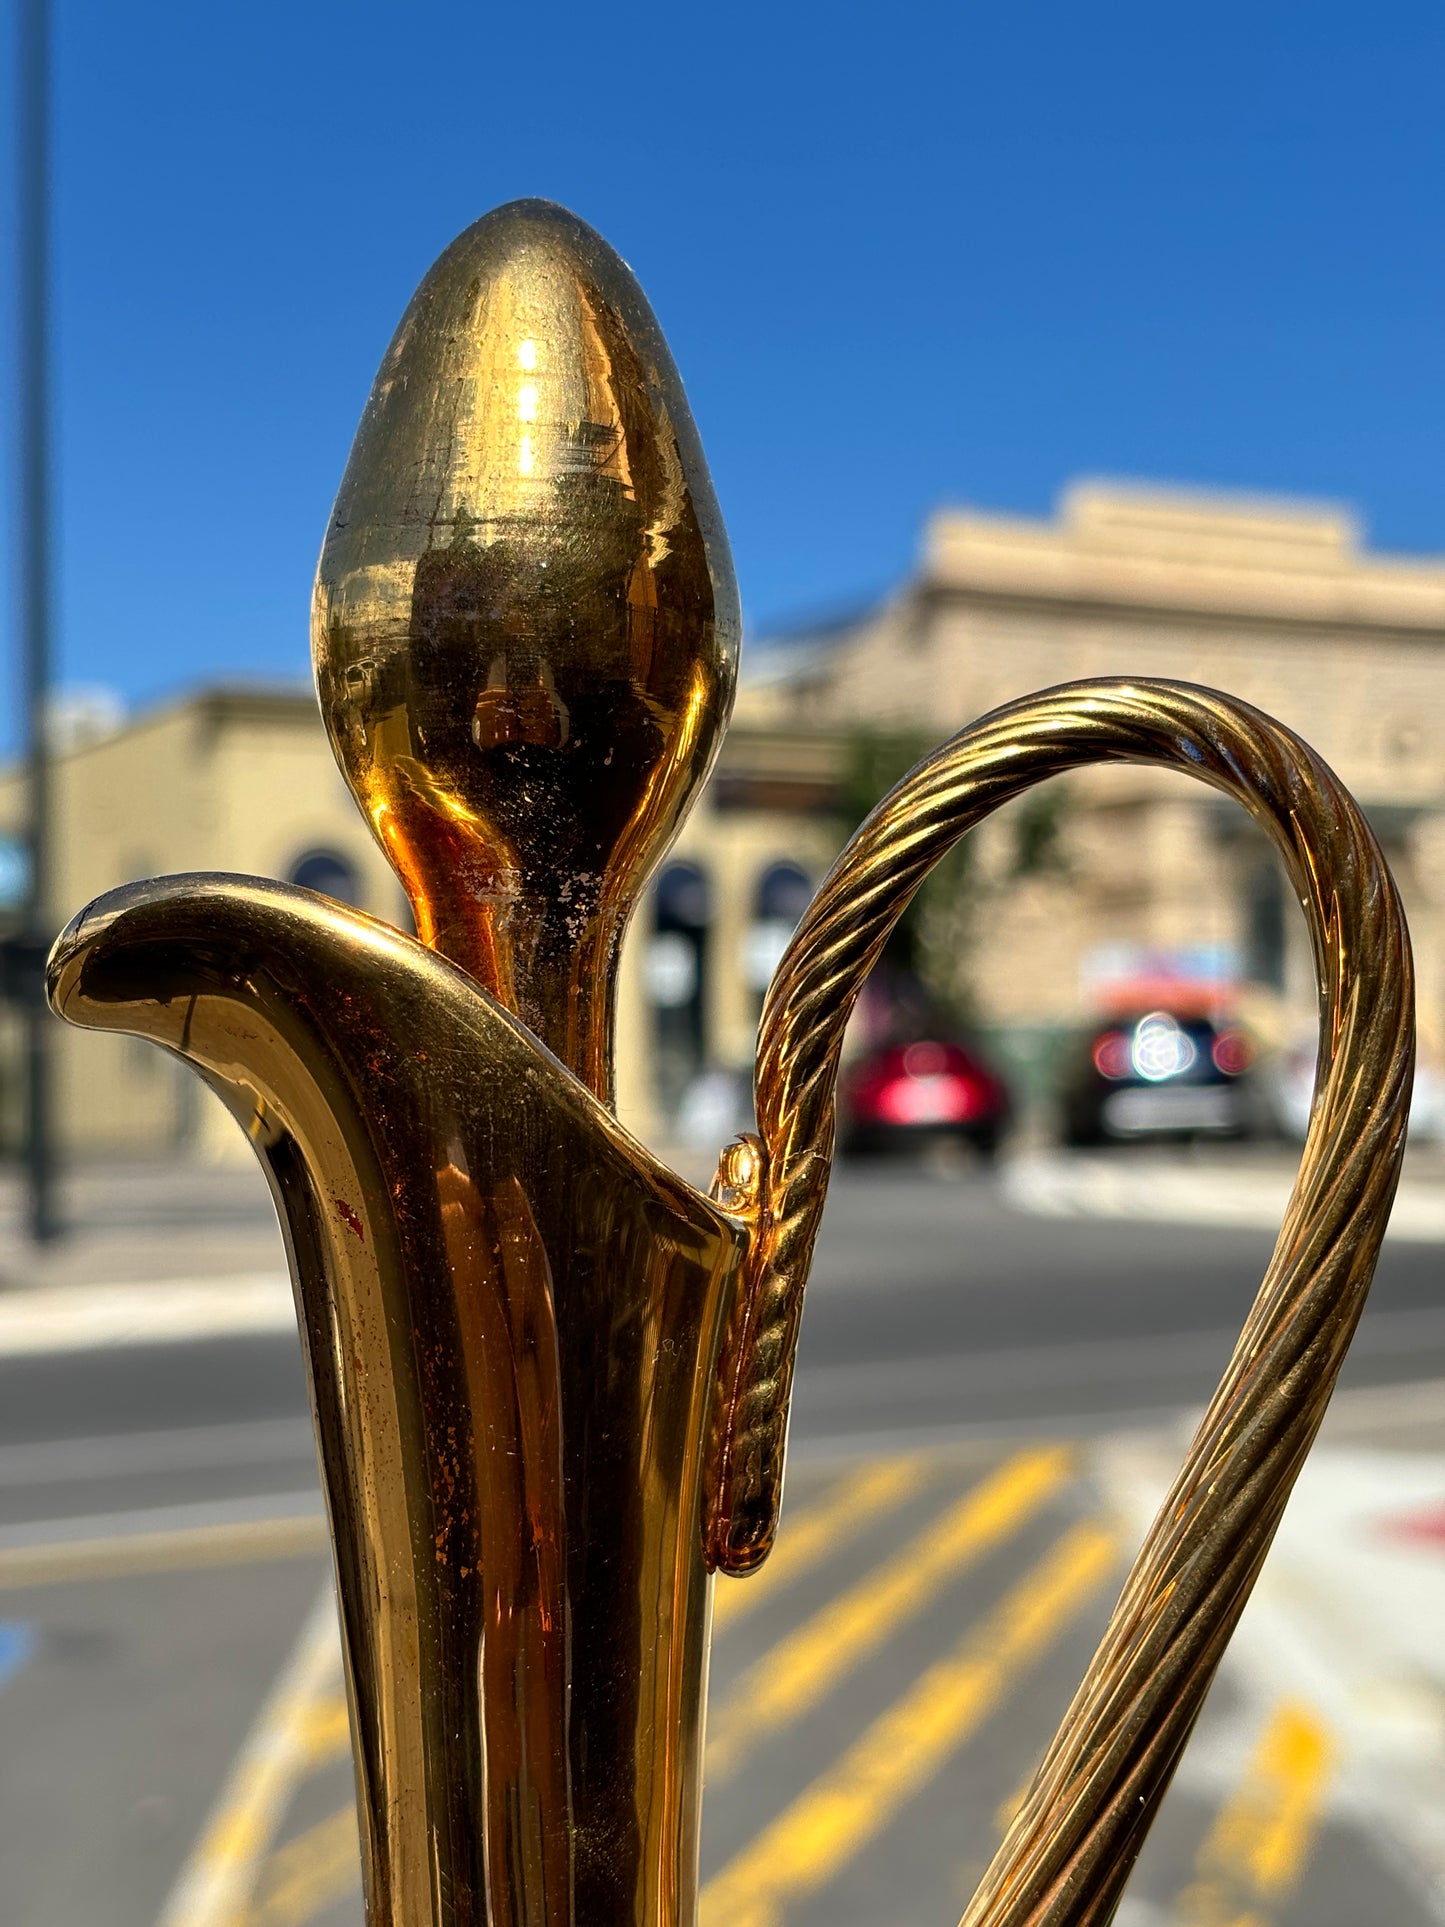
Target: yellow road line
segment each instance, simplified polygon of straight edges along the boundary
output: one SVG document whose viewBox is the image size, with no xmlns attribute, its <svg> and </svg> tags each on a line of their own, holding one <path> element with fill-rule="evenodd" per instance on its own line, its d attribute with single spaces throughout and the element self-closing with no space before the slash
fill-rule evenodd
<svg viewBox="0 0 1445 1927">
<path fill-rule="evenodd" d="M 1240 1784 L 1222 1808 L 1196 1859 L 1196 1880 L 1178 1896 L 1173 1914 L 1180 1927 L 1267 1927 L 1268 1912 L 1293 1889 L 1303 1869 L 1318 1822 L 1337 1754 L 1328 1729 L 1316 1713 L 1302 1703 L 1286 1700 L 1276 1705 L 1250 1758 Z"/>
<path fill-rule="evenodd" d="M 317 1708 L 335 1700 L 341 1664 L 334 1590 L 329 1580 L 315 1603 L 298 1640 L 234 1764 L 201 1837 L 180 1874 L 161 1915 L 159 1927 L 238 1927 L 248 1908 L 261 1860 L 275 1835 L 296 1782 L 315 1762 Z"/>
<path fill-rule="evenodd" d="M 748 1670 L 709 1720 L 706 1754 L 706 1781 L 714 1786 L 732 1776 L 759 1744 L 815 1707 L 840 1681 L 909 1619 L 927 1607 L 947 1582 L 1010 1535 L 1060 1488 L 1071 1472 L 1072 1456 L 1065 1448 L 1051 1447 L 1019 1452 L 916 1537 L 895 1557 L 886 1561 L 778 1643 Z"/>
<path fill-rule="evenodd" d="M 257 1900 L 246 1917 L 245 1927 L 300 1927 L 360 1885 L 359 1844 L 354 1804 L 349 1804 L 296 1837 L 271 1856 L 257 1884 Z"/>
<path fill-rule="evenodd" d="M 826 1885 L 930 1778 L 996 1707 L 1018 1675 L 1041 1655 L 1108 1576 L 1119 1549 L 1115 1535 L 1094 1522 L 1073 1528 L 1049 1553 L 947 1657 L 927 1671 L 851 1748 L 705 1887 L 701 1899 L 700 1927 L 777 1927 L 787 1904 Z"/>
<path fill-rule="evenodd" d="M 714 1593 L 713 1631 L 726 1630 L 850 1542 L 863 1528 L 910 1499 L 928 1481 L 930 1462 L 919 1454 L 868 1463 L 840 1479 L 818 1503 L 794 1518 L 786 1512 L 776 1548 L 758 1572 L 743 1579 L 719 1579 Z"/>
<path fill-rule="evenodd" d="M 1006 1833 L 1021 1809 L 1036 1776 L 1039 1762 L 1037 1760 L 1024 1777 L 1011 1791 L 995 1810 L 995 1825 L 1000 1836 Z"/>
<path fill-rule="evenodd" d="M 218 1525 L 110 1536 L 0 1550 L 0 1591 L 132 1574 L 185 1569 L 295 1557 L 322 1551 L 328 1543 L 326 1521 L 320 1516 L 251 1520 Z"/>
<path fill-rule="evenodd" d="M 349 1754 L 351 1738 L 349 1710 L 344 1692 L 339 1691 L 329 1697 L 320 1698 L 308 1709 L 301 1728 L 301 1742 L 306 1755 L 308 1771 L 313 1771 L 332 1760 Z"/>
</svg>

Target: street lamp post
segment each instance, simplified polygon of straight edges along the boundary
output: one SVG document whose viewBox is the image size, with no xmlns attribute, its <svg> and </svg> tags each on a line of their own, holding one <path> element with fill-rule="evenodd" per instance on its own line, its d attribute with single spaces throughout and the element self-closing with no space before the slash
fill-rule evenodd
<svg viewBox="0 0 1445 1927">
<path fill-rule="evenodd" d="M 8 974 L 22 1004 L 25 1035 L 26 1141 L 30 1234 L 37 1243 L 49 1242 L 59 1234 L 51 1105 L 51 1023 L 40 993 L 38 970 L 26 967 L 49 938 L 50 768 L 46 717 L 51 635 L 51 589 L 49 395 L 49 132 L 50 58 L 48 0 L 19 0 L 17 65 L 19 221 L 18 412 L 19 619 L 26 732 L 26 836 L 28 863 L 23 925 Z"/>
</svg>

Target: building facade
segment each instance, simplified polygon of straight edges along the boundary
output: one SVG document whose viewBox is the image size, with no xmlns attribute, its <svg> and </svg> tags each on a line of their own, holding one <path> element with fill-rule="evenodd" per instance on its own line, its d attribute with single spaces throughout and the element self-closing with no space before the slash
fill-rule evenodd
<svg viewBox="0 0 1445 1927">
<path fill-rule="evenodd" d="M 129 880 L 188 871 L 219 870 L 281 879 L 323 892 L 409 930 L 412 919 L 402 889 L 369 833 L 336 767 L 313 695 L 302 690 L 203 690 L 58 753 L 54 768 L 53 894 L 62 914 Z M 618 1002 L 618 1101 L 622 1119 L 642 1138 L 660 1135 L 689 1085 L 707 1065 L 749 1059 L 761 1002 L 760 954 L 770 962 L 830 858 L 838 829 L 828 814 L 837 752 L 827 732 L 739 726 L 729 734 L 707 790 L 639 908 L 626 946 Z M 62 1139 L 78 1153 L 141 1155 L 191 1149 L 206 1160 L 249 1154 L 228 1114 L 192 1073 L 147 1041 L 56 1027 L 57 1109 Z M 0 1141 L 13 1147 L 19 1135 L 19 1032 L 13 1018 L 0 1011 Z M 0 836 L 17 831 L 24 817 L 20 781 L 13 771 L 0 780 Z"/>
<path fill-rule="evenodd" d="M 1400 883 L 1416 947 L 1423 1051 L 1437 1060 L 1445 1044 L 1445 561 L 1371 554 L 1348 513 L 1328 507 L 1089 484 L 1068 490 L 1051 522 L 948 510 L 929 523 L 917 572 L 898 594 L 820 648 L 775 649 L 771 675 L 755 687 L 743 707 L 751 725 L 829 731 L 911 725 L 939 738 L 1024 693 L 1077 679 L 1110 676 L 1167 677 L 1223 689 L 1277 716 L 1321 752 L 1366 808 Z M 1029 875 L 1016 875 L 1017 804 L 978 832 L 979 938 L 967 964 L 977 1017 L 1017 1069 L 1091 1014 L 1114 977 L 1194 969 L 1213 978 L 1269 1043 L 1289 1041 L 1314 1025 L 1314 979 L 1306 932 L 1272 851 L 1242 811 L 1184 775 L 1113 767 L 1062 779 L 1055 860 Z"/>
<path fill-rule="evenodd" d="M 702 1073 L 750 1066 L 766 977 L 842 835 L 843 778 L 859 739 L 885 730 L 933 742 L 1027 691 L 1092 676 L 1163 676 L 1223 688 L 1278 716 L 1324 755 L 1367 808 L 1403 889 L 1419 966 L 1421 1037 L 1427 1059 L 1445 1052 L 1445 562 L 1371 554 L 1347 513 L 1309 506 L 1082 484 L 1068 492 L 1050 522 L 946 510 L 929 523 L 916 573 L 881 606 L 823 636 L 754 647 L 717 769 L 637 913 L 624 956 L 618 1018 L 619 1111 L 641 1137 L 666 1136 Z M 1304 926 L 1266 841 L 1239 809 L 1182 775 L 1116 767 L 1075 773 L 1058 788 L 1044 863 L 1017 861 L 1033 823 L 1017 804 L 980 829 L 968 887 L 977 899 L 959 969 L 978 1024 L 1022 1083 L 1041 1080 L 1057 1044 L 1133 973 L 1196 971 L 1270 1044 L 1309 1032 L 1315 992 Z M 409 927 L 404 897 L 338 776 L 309 692 L 204 690 L 60 754 L 55 774 L 55 897 L 65 911 L 132 877 L 218 868 L 292 880 Z M 62 1129 L 77 1150 L 132 1153 L 187 1146 L 210 1158 L 242 1152 L 236 1127 L 193 1077 L 142 1041 L 61 1031 L 58 1045 Z M 0 1120 L 15 1137 L 15 1037 L 0 1039 Z M 15 777 L 0 780 L 0 833 L 19 824 L 21 797 Z"/>
</svg>

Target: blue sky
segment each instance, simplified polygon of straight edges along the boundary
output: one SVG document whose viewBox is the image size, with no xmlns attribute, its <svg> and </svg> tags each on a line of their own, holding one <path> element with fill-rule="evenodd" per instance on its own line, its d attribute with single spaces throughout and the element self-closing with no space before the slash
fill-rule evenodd
<svg viewBox="0 0 1445 1927">
<path fill-rule="evenodd" d="M 754 630 L 871 596 L 906 572 L 925 513 L 944 500 L 1043 514 L 1071 476 L 1101 474 L 1338 498 L 1355 504 L 1379 547 L 1445 551 L 1444 12 L 1426 4 L 1009 5 L 786 5 L 493 7 L 255 0 L 243 7 L 55 0 L 60 677 L 114 683 L 136 702 L 206 678 L 305 674 L 308 585 L 327 511 L 375 365 L 417 279 L 454 233 L 494 203 L 529 193 L 564 200 L 633 262 L 673 343 L 713 465 Z M 13 183 L 4 156 L 5 246 L 13 261 Z"/>
</svg>

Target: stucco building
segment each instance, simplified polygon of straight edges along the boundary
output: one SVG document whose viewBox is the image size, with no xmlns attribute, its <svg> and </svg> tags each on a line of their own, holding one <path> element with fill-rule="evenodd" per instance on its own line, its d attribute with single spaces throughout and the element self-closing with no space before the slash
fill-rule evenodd
<svg viewBox="0 0 1445 1927">
<path fill-rule="evenodd" d="M 619 1000 L 619 1101 L 625 1122 L 654 1137 L 700 1067 L 748 1065 L 767 971 L 838 842 L 840 781 L 859 735 L 889 729 L 934 741 L 1020 693 L 1100 674 L 1165 676 L 1222 687 L 1281 717 L 1323 753 L 1366 806 L 1401 882 L 1417 950 L 1424 1049 L 1439 1056 L 1445 1032 L 1445 561 L 1372 554 L 1348 514 L 1332 508 L 1089 484 L 1071 489 L 1050 521 L 946 510 L 929 523 L 916 570 L 898 592 L 852 624 L 752 649 L 732 726 L 713 779 L 633 923 Z M 1263 839 L 1238 809 L 1183 776 L 1114 768 L 1067 778 L 1048 861 L 1018 873 L 1018 822 L 1005 814 L 978 833 L 976 939 L 960 962 L 978 1021 L 1018 1076 L 1038 1078 L 1055 1043 L 1133 970 L 1202 973 L 1269 1038 L 1284 1039 L 1311 1023 L 1314 995 L 1304 930 Z M 69 908 L 128 878 L 189 869 L 225 869 L 290 878 L 401 921 L 405 902 L 338 776 L 309 692 L 263 689 L 200 691 L 62 753 L 56 771 L 56 903 Z M 74 1146 L 130 1151 L 184 1144 L 213 1157 L 240 1145 L 230 1121 L 190 1075 L 142 1042 L 67 1033 L 60 1037 L 61 1119 Z M 20 819 L 14 778 L 0 780 L 0 832 Z M 0 1071 L 0 1091 L 14 1135 L 14 1076 Z"/>
<path fill-rule="evenodd" d="M 947 509 L 929 523 L 916 572 L 895 596 L 823 644 L 780 647 L 742 705 L 751 726 L 829 731 L 912 726 L 938 738 L 1023 693 L 1083 677 L 1163 676 L 1222 688 L 1278 716 L 1320 751 L 1364 804 L 1402 886 L 1419 963 L 1421 1036 L 1427 1054 L 1439 1055 L 1445 1023 L 1445 559 L 1371 554 L 1347 511 L 1288 502 L 1087 484 L 1069 489 L 1050 522 Z M 1218 975 L 1221 989 L 1271 1040 L 1312 1024 L 1314 989 L 1303 918 L 1285 899 L 1284 876 L 1262 836 L 1238 808 L 1185 776 L 1116 767 L 1066 778 L 1055 862 L 1010 883 L 1011 828 L 1005 816 L 979 831 L 980 940 L 967 963 L 978 1016 L 1017 1066 L 1087 1015 L 1116 972 L 1193 969 Z"/>
<path fill-rule="evenodd" d="M 409 929 L 411 916 L 401 887 L 372 839 L 335 765 L 314 697 L 305 688 L 204 689 L 60 751 L 54 767 L 54 900 L 66 912 L 127 880 L 186 871 L 219 870 L 282 878 L 323 892 Z M 642 1136 L 654 1135 L 700 1065 L 748 1059 L 761 1000 L 759 955 L 771 958 L 829 858 L 838 834 L 827 814 L 837 753 L 828 733 L 774 726 L 762 731 L 731 730 L 709 785 L 633 923 L 618 999 L 618 1098 L 622 1118 Z M 76 1150 L 133 1154 L 187 1148 L 206 1158 L 246 1154 L 232 1120 L 192 1073 L 146 1041 L 56 1027 L 58 1115 L 64 1140 Z M 13 1146 L 19 1133 L 19 1034 L 14 1018 L 0 1009 L 0 1134 Z M 0 840 L 22 822 L 22 793 L 14 771 L 0 778 Z"/>
</svg>

